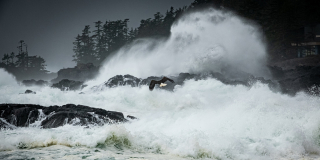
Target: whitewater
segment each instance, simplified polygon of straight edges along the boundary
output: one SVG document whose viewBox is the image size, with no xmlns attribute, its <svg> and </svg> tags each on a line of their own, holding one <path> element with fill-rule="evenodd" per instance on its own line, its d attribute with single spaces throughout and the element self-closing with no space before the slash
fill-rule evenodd
<svg viewBox="0 0 320 160">
<path fill-rule="evenodd" d="M 188 13 L 175 22 L 171 29 L 171 36 L 167 39 L 140 39 L 121 49 L 105 60 L 104 65 L 96 79 L 86 82 L 88 86 L 82 91 L 63 91 L 49 87 L 27 87 L 19 84 L 12 75 L 0 68 L 0 103 L 38 104 L 43 106 L 62 105 L 70 103 L 90 106 L 107 110 L 123 112 L 125 116 L 132 115 L 139 118 L 128 123 L 89 127 L 69 125 L 51 129 L 42 129 L 36 124 L 31 127 L 20 128 L 0 131 L 0 159 L 107 159 L 111 160 L 134 159 L 264 159 L 319 159 L 320 147 L 320 98 L 301 92 L 292 97 L 270 89 L 267 85 L 258 82 L 249 87 L 241 85 L 227 85 L 213 78 L 208 78 L 200 80 L 186 80 L 182 86 L 176 85 L 173 92 L 164 90 L 156 89 L 150 92 L 147 86 L 134 87 L 122 86 L 95 91 L 91 90 L 92 86 L 99 85 L 116 75 L 130 74 L 140 78 L 145 78 L 149 76 L 176 75 L 182 72 L 201 74 L 208 72 L 218 72 L 232 76 L 231 72 L 226 72 L 225 68 L 233 67 L 256 76 L 271 77 L 266 67 L 267 54 L 263 36 L 256 25 L 249 21 L 241 18 L 231 12 L 212 9 Z M 27 89 L 31 89 L 38 94 L 21 94 Z"/>
</svg>

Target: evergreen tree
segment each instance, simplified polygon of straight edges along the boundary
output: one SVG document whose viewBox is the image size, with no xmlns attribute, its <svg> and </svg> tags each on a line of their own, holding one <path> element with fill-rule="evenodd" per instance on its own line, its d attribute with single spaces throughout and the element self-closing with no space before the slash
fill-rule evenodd
<svg viewBox="0 0 320 160">
<path fill-rule="evenodd" d="M 23 50 L 24 40 L 20 40 L 19 43 L 20 43 L 18 47 L 17 46 L 19 53 L 20 54 L 16 55 L 16 56 L 18 60 L 17 60 L 15 65 L 19 68 L 21 69 L 19 70 L 26 70 L 26 60 L 27 56 L 25 52 Z"/>
<path fill-rule="evenodd" d="M 74 44 L 73 50 L 75 54 L 74 56 L 73 54 L 73 59 L 74 57 L 73 61 L 77 62 L 75 63 L 80 63 L 81 61 L 81 56 L 83 56 L 82 50 L 83 51 L 81 43 L 81 36 L 78 34 L 76 38 L 76 41 L 72 43 Z"/>
<path fill-rule="evenodd" d="M 15 55 L 13 51 L 10 55 L 11 63 L 12 68 L 14 65 L 14 61 Z"/>
<path fill-rule="evenodd" d="M 91 30 L 90 32 L 90 27 L 88 24 L 84 29 L 82 33 L 81 39 L 83 44 L 83 51 L 84 55 L 82 61 L 82 63 L 90 63 L 97 64 L 97 57 L 94 50 L 95 45 L 94 44 L 94 40 L 92 36 L 90 36 Z"/>
<path fill-rule="evenodd" d="M 126 44 L 128 39 L 128 30 L 127 25 L 128 19 L 126 19 L 122 21 L 122 20 L 115 21 L 113 28 L 112 35 L 112 45 L 110 49 L 109 47 L 109 52 L 112 52 L 117 50 Z"/>
<path fill-rule="evenodd" d="M 16 54 L 17 62 L 16 60 L 15 65 L 19 68 L 21 69 L 19 70 L 26 70 L 26 59 L 27 57 L 25 53 L 23 51 L 21 54 L 20 52 L 17 56 Z"/>
<path fill-rule="evenodd" d="M 129 31 L 128 35 L 128 39 L 127 42 L 130 43 L 131 42 L 136 38 L 138 30 L 136 29 L 131 28 Z"/>
<path fill-rule="evenodd" d="M 9 58 L 10 60 L 9 54 L 4 54 L 3 58 L 2 59 L 3 63 L 5 63 L 5 65 L 9 65 Z"/>
<path fill-rule="evenodd" d="M 46 70 L 46 66 L 45 62 L 47 62 L 40 56 L 34 56 L 30 57 L 30 67 L 32 67 L 34 71 L 41 72 L 49 72 Z"/>
<path fill-rule="evenodd" d="M 109 55 L 113 52 L 121 47 L 126 44 L 129 39 L 128 29 L 127 24 L 129 20 L 127 19 L 123 20 L 113 21 L 106 21 L 106 22 L 103 27 L 104 36 L 104 40 L 107 50 L 107 51 L 103 58 L 102 56 L 103 59 Z"/>
<path fill-rule="evenodd" d="M 73 56 L 75 61 L 78 63 L 91 63 L 96 64 L 98 63 L 97 56 L 94 49 L 95 46 L 94 41 L 94 37 L 92 36 L 90 36 L 90 26 L 88 25 L 82 30 L 82 34 L 80 37 L 79 34 L 76 38 L 76 41 L 73 43 L 77 46 L 74 47 L 74 52 L 77 53 Z"/>
<path fill-rule="evenodd" d="M 167 11 L 165 16 L 163 20 L 163 35 L 165 36 L 169 36 L 170 34 L 170 30 L 173 23 L 175 19 L 175 17 L 174 8 L 172 7 L 171 6 L 170 11 Z"/>
<path fill-rule="evenodd" d="M 106 42 L 105 44 L 104 39 L 102 23 L 101 21 L 97 21 L 99 22 L 95 22 L 96 31 L 95 29 L 94 32 L 95 33 L 93 37 L 94 37 L 95 46 L 95 50 L 97 57 L 98 61 L 100 61 L 100 62 L 104 59 L 104 55 L 105 55 L 107 51 L 106 48 Z"/>
</svg>

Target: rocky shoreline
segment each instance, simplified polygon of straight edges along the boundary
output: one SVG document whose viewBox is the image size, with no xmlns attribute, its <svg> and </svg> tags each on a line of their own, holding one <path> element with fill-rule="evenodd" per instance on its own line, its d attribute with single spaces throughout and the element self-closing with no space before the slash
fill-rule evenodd
<svg viewBox="0 0 320 160">
<path fill-rule="evenodd" d="M 275 66 L 271 66 L 269 70 L 273 78 L 255 77 L 247 73 L 235 71 L 230 77 L 230 73 L 209 72 L 204 74 L 197 74 L 181 73 L 175 76 L 168 76 L 168 78 L 173 79 L 176 83 L 167 82 L 167 86 L 162 88 L 156 87 L 156 88 L 170 91 L 174 91 L 174 87 L 177 85 L 183 85 L 185 80 L 193 79 L 198 80 L 210 78 L 214 78 L 218 80 L 227 85 L 244 85 L 249 87 L 258 82 L 263 83 L 268 85 L 271 90 L 279 92 L 285 94 L 294 95 L 301 91 L 315 95 L 319 95 L 320 93 L 318 89 L 320 85 L 320 66 L 296 66 L 295 69 L 283 70 L 282 68 Z M 144 79 L 136 77 L 132 75 L 117 75 L 112 77 L 102 84 L 92 87 L 91 90 L 95 91 L 99 91 L 103 90 L 107 88 L 112 88 L 120 86 L 124 86 L 139 87 L 144 85 L 148 86 L 152 80 L 158 80 L 162 79 L 162 76 L 152 76 Z M 63 91 L 80 91 L 87 86 L 81 81 L 77 81 L 64 79 L 59 82 L 51 85 L 51 87 L 59 89 Z M 84 92 L 81 92 L 82 95 Z"/>
<path fill-rule="evenodd" d="M 176 76 L 167 76 L 176 82 L 174 83 L 167 82 L 167 86 L 161 88 L 156 86 L 157 89 L 162 89 L 170 91 L 174 91 L 174 87 L 177 85 L 183 85 L 185 80 L 193 79 L 197 81 L 202 79 L 213 78 L 218 80 L 227 85 L 242 85 L 250 87 L 257 82 L 267 84 L 272 91 L 283 93 L 283 94 L 294 95 L 301 91 L 314 95 L 320 95 L 320 90 L 318 89 L 320 85 L 320 66 L 298 66 L 294 69 L 287 70 L 283 70 L 279 67 L 274 66 L 269 68 L 272 78 L 268 79 L 261 77 L 255 77 L 251 75 L 246 73 L 236 72 L 238 74 L 233 74 L 231 78 L 228 74 L 215 72 L 211 72 L 204 74 L 197 74 L 181 73 Z M 139 87 L 143 85 L 148 85 L 153 80 L 159 80 L 163 77 L 157 77 L 153 76 L 145 79 L 138 78 L 131 75 L 118 75 L 109 79 L 109 80 L 102 84 L 91 88 L 92 90 L 97 91 L 102 90 L 106 88 L 111 88 L 128 85 L 132 87 Z"/>
<path fill-rule="evenodd" d="M 94 108 L 87 106 L 82 105 L 68 104 L 61 106 L 51 106 L 47 107 L 39 105 L 29 104 L 0 104 L 0 128 L 9 129 L 14 129 L 18 127 L 27 127 L 31 126 L 45 128 L 54 128 L 62 126 L 67 124 L 72 125 L 77 125 L 89 127 L 90 126 L 101 126 L 106 124 L 123 123 L 127 122 L 131 119 L 136 119 L 132 116 L 128 116 L 126 120 L 122 112 L 110 111 L 98 108 Z"/>
<path fill-rule="evenodd" d="M 319 95 L 320 77 L 320 56 L 313 56 L 309 57 L 291 59 L 277 62 L 269 63 L 268 67 L 271 77 L 268 78 L 264 77 L 255 77 L 236 68 L 227 67 L 220 72 L 211 72 L 199 75 L 186 73 L 181 73 L 175 76 L 167 76 L 175 81 L 177 83 L 172 83 L 168 82 L 166 87 L 161 89 L 172 91 L 176 85 L 183 85 L 185 80 L 190 79 L 198 80 L 208 78 L 214 78 L 228 85 L 241 85 L 250 86 L 258 81 L 267 84 L 273 90 L 285 94 L 294 95 L 301 91 L 315 95 Z M 21 82 L 26 86 L 36 85 L 41 86 L 47 86 L 49 85 L 54 88 L 57 88 L 63 91 L 79 91 L 84 88 L 87 87 L 84 82 L 89 79 L 93 78 L 97 75 L 99 68 L 90 63 L 86 64 L 79 64 L 73 68 L 61 69 L 58 73 L 58 77 L 51 81 L 51 85 L 49 82 L 40 80 L 37 81 L 33 80 L 25 80 Z M 136 77 L 133 75 L 116 75 L 109 79 L 103 84 L 95 86 L 90 89 L 95 90 L 101 90 L 105 88 L 111 88 L 119 86 L 128 85 L 132 87 L 138 87 L 142 85 L 149 85 L 152 79 L 159 80 L 163 77 L 161 75 L 153 76 L 143 79 Z"/>
</svg>

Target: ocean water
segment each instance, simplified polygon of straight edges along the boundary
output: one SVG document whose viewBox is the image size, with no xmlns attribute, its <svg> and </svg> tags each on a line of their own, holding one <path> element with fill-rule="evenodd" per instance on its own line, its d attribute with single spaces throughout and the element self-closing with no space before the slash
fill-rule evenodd
<svg viewBox="0 0 320 160">
<path fill-rule="evenodd" d="M 16 82 L 13 76 L 0 69 L 0 103 L 17 103 L 38 104 L 46 106 L 53 105 L 63 105 L 69 103 L 85 105 L 114 111 L 118 111 L 140 118 L 129 123 L 115 125 L 95 126 L 88 128 L 70 125 L 51 129 L 41 129 L 36 123 L 31 127 L 0 131 L 0 159 L 107 159 L 111 160 L 134 159 L 265 159 L 316 159 L 320 157 L 320 98 L 301 92 L 293 97 L 269 89 L 267 85 L 256 83 L 251 87 L 239 85 L 226 85 L 215 79 L 211 78 L 196 81 L 192 79 L 185 81 L 184 85 L 175 87 L 173 92 L 156 89 L 150 93 L 148 86 L 135 87 L 121 86 L 114 88 L 106 88 L 101 91 L 92 91 L 89 87 L 103 83 L 116 74 L 129 74 L 143 78 L 148 76 L 175 75 L 181 72 L 198 73 L 204 73 L 208 71 L 222 72 L 225 67 L 232 66 L 257 76 L 270 76 L 265 68 L 266 54 L 262 36 L 256 26 L 229 12 L 210 9 L 186 15 L 176 22 L 171 30 L 172 34 L 169 39 L 158 40 L 140 40 L 129 46 L 122 49 L 107 59 L 97 78 L 87 83 L 89 86 L 84 90 L 85 94 L 79 94 L 80 91 L 62 91 L 48 87 L 25 87 Z M 22 94 L 26 89 L 31 89 L 38 94 Z"/>
</svg>

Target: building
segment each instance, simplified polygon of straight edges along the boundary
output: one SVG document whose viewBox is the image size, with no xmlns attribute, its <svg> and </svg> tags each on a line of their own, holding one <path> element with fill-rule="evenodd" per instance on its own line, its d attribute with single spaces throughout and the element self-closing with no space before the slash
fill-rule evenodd
<svg viewBox="0 0 320 160">
<path fill-rule="evenodd" d="M 305 26 L 303 29 L 303 34 L 304 38 L 299 42 L 295 43 L 292 43 L 292 46 L 294 46 L 298 47 L 297 52 L 298 50 L 298 55 L 296 56 L 300 57 L 298 58 L 303 57 L 315 55 L 319 55 L 320 53 L 320 24 L 316 24 L 318 25 L 309 26 Z"/>
</svg>

